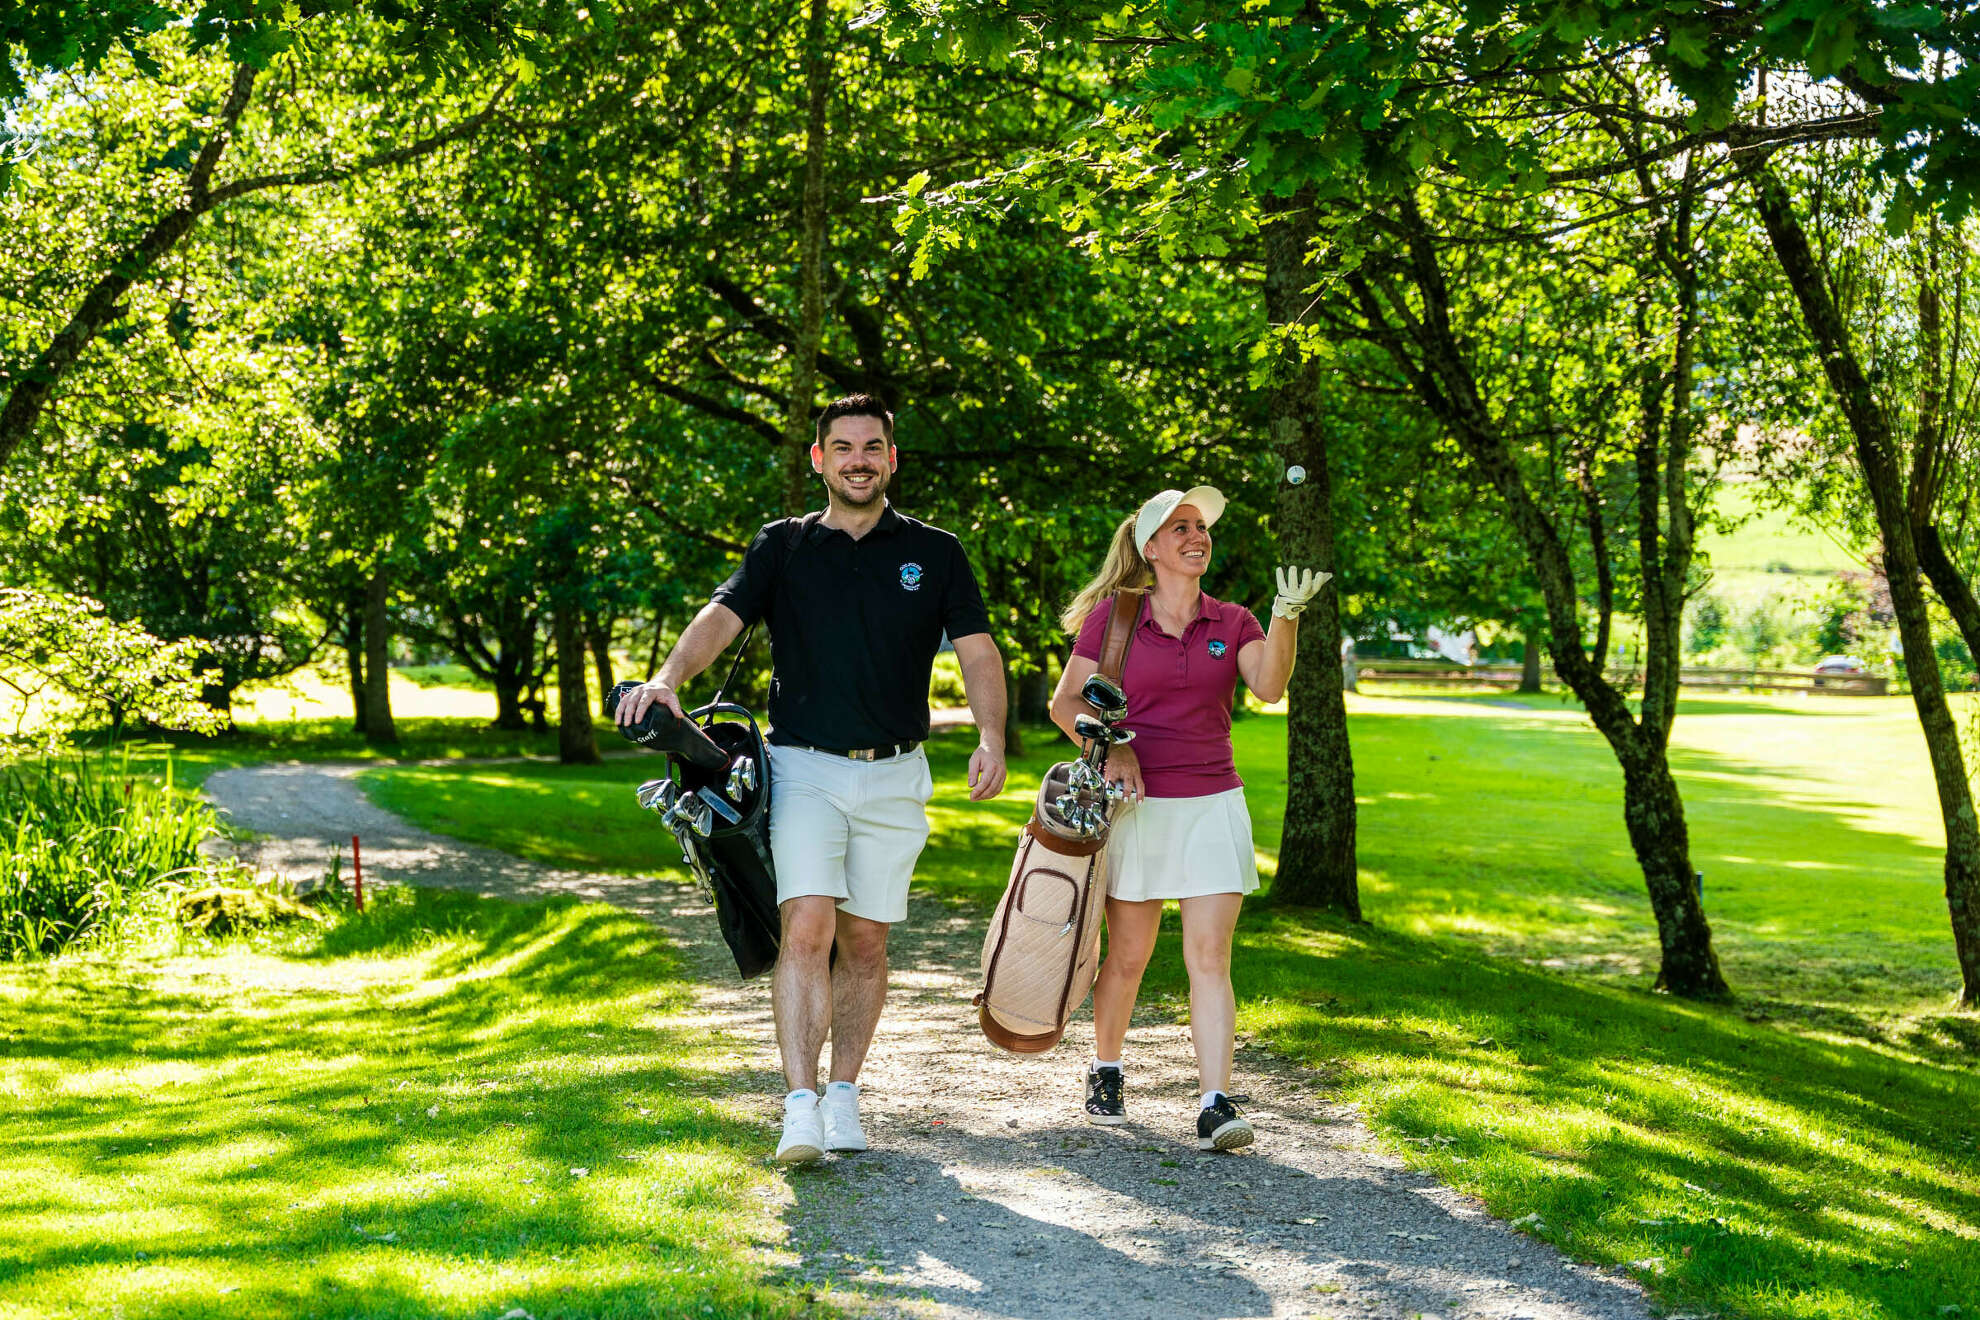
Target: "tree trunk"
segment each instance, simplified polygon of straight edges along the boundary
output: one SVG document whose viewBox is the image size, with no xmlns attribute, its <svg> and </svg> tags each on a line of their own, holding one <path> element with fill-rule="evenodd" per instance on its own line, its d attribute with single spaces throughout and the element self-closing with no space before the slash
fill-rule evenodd
<svg viewBox="0 0 1980 1320">
<path fill-rule="evenodd" d="M 1914 523 L 1914 536 L 1921 568 L 1953 619 L 1971 656 L 1980 663 L 1980 599 L 1976 598 L 1971 585 L 1946 551 L 1936 525 Z"/>
<path fill-rule="evenodd" d="M 1752 171 L 1756 203 L 1780 267 L 1794 295 L 1854 440 L 1856 455 L 1877 519 L 1884 552 L 1884 568 L 1899 629 L 1907 677 L 1934 773 L 1946 839 L 1945 892 L 1962 980 L 1961 1005 L 1980 1006 L 1980 831 L 1954 716 L 1947 701 L 1933 643 L 1926 600 L 1919 581 L 1921 569 L 1896 433 L 1857 357 L 1845 325 L 1784 186 L 1762 166 Z"/>
<path fill-rule="evenodd" d="M 612 713 L 604 707 L 615 682 L 610 646 L 614 620 L 589 613 L 585 619 L 585 634 L 595 668 L 600 698 L 600 717 L 610 719 Z"/>
<path fill-rule="evenodd" d="M 1397 198 L 1406 236 L 1403 251 L 1406 277 L 1423 304 L 1422 315 L 1389 313 L 1390 306 L 1407 306 L 1405 295 L 1389 287 L 1378 294 L 1367 273 L 1350 274 L 1347 281 L 1377 340 L 1407 376 L 1419 398 L 1458 441 L 1480 479 L 1497 492 L 1529 558 L 1545 606 L 1549 644 L 1557 675 L 1576 695 L 1617 758 L 1625 776 L 1625 820 L 1659 928 L 1662 951 L 1658 987 L 1688 998 L 1717 998 L 1728 993 L 1694 887 L 1681 806 L 1662 736 L 1639 729 L 1623 692 L 1610 683 L 1583 645 L 1579 596 L 1572 561 L 1551 520 L 1528 487 L 1513 452 L 1479 390 L 1452 323 L 1452 299 L 1429 228 L 1412 194 Z"/>
<path fill-rule="evenodd" d="M 346 604 L 343 642 L 354 713 L 354 732 L 363 735 L 368 729 L 364 682 L 363 636 L 364 595 L 355 592 L 353 598 Z"/>
<path fill-rule="evenodd" d="M 812 0 L 805 39 L 808 106 L 803 178 L 799 260 L 801 302 L 792 360 L 792 384 L 785 429 L 789 439 L 784 466 L 784 511 L 793 517 L 805 511 L 811 481 L 808 453 L 813 437 L 812 411 L 817 379 L 817 358 L 822 338 L 823 314 L 822 262 L 826 221 L 824 163 L 827 147 L 827 119 L 832 63 L 826 40 L 829 0 Z"/>
<path fill-rule="evenodd" d="M 496 729 L 516 731 L 526 730 L 529 726 L 524 714 L 523 701 L 524 684 L 520 680 L 510 676 L 499 674 L 494 680 L 497 709 L 497 714 L 492 727 Z"/>
<path fill-rule="evenodd" d="M 1326 659 L 1295 668 L 1290 684 L 1287 797 L 1278 871 L 1271 891 L 1276 902 L 1331 908 L 1360 921 L 1356 855 L 1356 812 L 1351 751 L 1340 672 L 1332 665 L 1341 637 L 1336 581 L 1309 604 L 1301 620 L 1306 649 Z M 1276 507 L 1277 547 L 1281 562 L 1333 572 L 1336 568 L 1328 447 L 1319 417 L 1318 364 L 1304 359 L 1282 363 L 1270 399 L 1271 434 L 1281 467 L 1301 466 L 1307 474 L 1303 484 L 1281 484 Z M 1273 218 L 1266 228 L 1265 313 L 1274 327 L 1297 323 L 1310 301 L 1306 265 L 1315 228 L 1312 195 L 1304 191 L 1292 199 L 1267 201 Z"/>
<path fill-rule="evenodd" d="M 660 653 L 668 622 L 666 616 L 658 616 L 655 621 L 649 656 L 649 662 L 644 671 L 646 678 L 650 679 L 657 672 L 660 661 Z"/>
<path fill-rule="evenodd" d="M 397 737 L 389 694 L 389 646 L 391 634 L 387 609 L 389 581 L 386 571 L 380 566 L 367 585 L 364 616 L 364 718 L 366 739 L 375 743 L 396 743 Z"/>
<path fill-rule="evenodd" d="M 1658 927 L 1661 958 L 1657 988 L 1692 997 L 1724 993 L 1725 986 L 1712 944 L 1710 928 L 1703 911 L 1699 884 L 1690 859 L 1688 834 L 1680 794 L 1663 755 L 1646 750 L 1620 756 L 1624 777 L 1624 815 L 1632 846 L 1644 875 Z"/>
<path fill-rule="evenodd" d="M 560 709 L 558 728 L 559 763 L 568 764 L 592 764 L 601 760 L 595 741 L 588 693 L 586 648 L 581 613 L 574 604 L 560 604 L 552 611 Z"/>
<path fill-rule="evenodd" d="M 496 693 L 497 715 L 493 728 L 522 732 L 530 728 L 528 696 L 535 683 L 537 616 L 531 610 L 516 608 L 506 619 L 498 620 L 497 647 L 490 676 Z M 539 712 L 534 726 L 540 731 L 543 723 Z"/>
<path fill-rule="evenodd" d="M 1540 627 L 1529 624 L 1525 631 L 1524 650 L 1520 683 L 1517 691 L 1522 694 L 1537 694 L 1543 692 L 1541 654 L 1544 646 Z"/>
<path fill-rule="evenodd" d="M 1053 684 L 1048 664 L 1052 656 L 1047 652 L 1037 657 L 1037 667 L 1025 673 L 1019 682 L 1019 701 L 1014 706 L 1024 721 L 1041 724 L 1049 721 Z"/>
</svg>

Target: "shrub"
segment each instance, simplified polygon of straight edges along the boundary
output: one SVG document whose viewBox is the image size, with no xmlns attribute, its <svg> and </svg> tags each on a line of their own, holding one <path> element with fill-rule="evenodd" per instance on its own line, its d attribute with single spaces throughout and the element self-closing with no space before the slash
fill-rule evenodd
<svg viewBox="0 0 1980 1320">
<path fill-rule="evenodd" d="M 14 959 L 57 953 L 77 942 L 112 930 L 142 895 L 173 876 L 200 868 L 199 844 L 218 829 L 210 807 L 164 786 L 114 773 L 106 765 L 82 759 L 62 759 L 0 767 L 0 958 Z"/>
</svg>

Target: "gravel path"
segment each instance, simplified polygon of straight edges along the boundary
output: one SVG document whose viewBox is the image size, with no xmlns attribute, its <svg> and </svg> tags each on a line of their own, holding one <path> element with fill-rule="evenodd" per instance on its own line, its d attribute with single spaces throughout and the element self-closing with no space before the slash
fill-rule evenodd
<svg viewBox="0 0 1980 1320">
<path fill-rule="evenodd" d="M 919 898 L 894 939 L 891 997 L 865 1072 L 862 1108 L 873 1150 L 785 1174 L 786 1278 L 872 1315 L 1017 1320 L 1334 1316 L 1646 1320 L 1653 1313 L 1634 1281 L 1565 1260 L 1547 1244 L 1516 1233 L 1471 1201 L 1383 1155 L 1351 1107 L 1332 1103 L 1310 1072 L 1241 1043 L 1235 1088 L 1250 1095 L 1258 1144 L 1236 1155 L 1199 1155 L 1194 1146 L 1194 1070 L 1185 1027 L 1157 1012 L 1138 1013 L 1128 1049 L 1130 1125 L 1102 1130 L 1081 1121 L 1081 1068 L 1090 1051 L 1090 1026 L 1081 1018 L 1057 1052 L 1021 1059 L 991 1049 L 973 1023 L 980 922 Z M 301 875 L 321 870 L 333 845 L 361 834 L 367 879 L 461 888 L 513 900 L 565 894 L 616 904 L 653 920 L 675 938 L 702 974 L 705 1021 L 749 1060 L 734 1101 L 764 1122 L 766 1157 L 780 1112 L 767 982 L 738 983 L 696 891 L 683 884 L 554 870 L 422 831 L 368 803 L 352 781 L 363 765 L 260 766 L 213 774 L 205 790 L 235 824 L 271 837 L 234 849 L 267 867 Z M 656 866 L 671 879 L 667 841 L 656 828 Z"/>
</svg>

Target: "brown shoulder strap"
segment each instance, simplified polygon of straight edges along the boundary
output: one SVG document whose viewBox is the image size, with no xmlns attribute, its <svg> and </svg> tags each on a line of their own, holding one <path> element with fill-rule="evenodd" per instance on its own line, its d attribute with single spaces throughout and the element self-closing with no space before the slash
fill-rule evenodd
<svg viewBox="0 0 1980 1320">
<path fill-rule="evenodd" d="M 1098 673 L 1116 683 L 1120 683 L 1143 599 L 1143 594 L 1123 590 L 1115 595 L 1102 643 Z"/>
</svg>

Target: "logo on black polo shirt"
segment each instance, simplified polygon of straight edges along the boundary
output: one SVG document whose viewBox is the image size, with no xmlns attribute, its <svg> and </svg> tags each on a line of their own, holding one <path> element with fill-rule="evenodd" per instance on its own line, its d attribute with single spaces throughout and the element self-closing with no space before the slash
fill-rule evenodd
<svg viewBox="0 0 1980 1320">
<path fill-rule="evenodd" d="M 909 591 L 917 591 L 921 585 L 923 574 L 922 565 L 912 562 L 901 565 L 900 572 L 900 583 L 903 589 Z"/>
<path fill-rule="evenodd" d="M 1208 641 L 1208 652 L 1212 658 L 1221 658 L 1227 653 L 1227 644 L 1222 640 L 1213 640 Z"/>
</svg>

